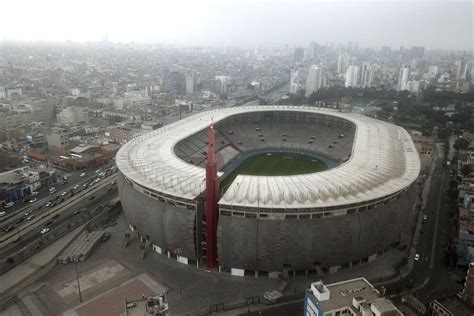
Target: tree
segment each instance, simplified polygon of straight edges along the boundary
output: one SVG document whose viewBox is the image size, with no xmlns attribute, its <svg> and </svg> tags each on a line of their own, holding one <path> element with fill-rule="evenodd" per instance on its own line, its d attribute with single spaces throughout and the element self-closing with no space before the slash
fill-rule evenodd
<svg viewBox="0 0 474 316">
<path fill-rule="evenodd" d="M 467 149 L 469 146 L 469 141 L 463 138 L 458 138 L 453 145 L 454 149 L 458 150 L 463 149 Z"/>
<path fill-rule="evenodd" d="M 467 164 L 466 164 L 462 166 L 461 169 L 461 173 L 465 176 L 469 175 L 471 172 L 472 171 L 470 166 Z"/>
</svg>

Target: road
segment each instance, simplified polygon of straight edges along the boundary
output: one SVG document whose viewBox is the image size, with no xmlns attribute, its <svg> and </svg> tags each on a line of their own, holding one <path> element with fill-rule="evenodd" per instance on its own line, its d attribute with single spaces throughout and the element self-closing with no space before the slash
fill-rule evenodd
<svg viewBox="0 0 474 316">
<path fill-rule="evenodd" d="M 3 238 L 2 234 L 6 233 L 5 230 L 8 226 L 12 225 L 16 226 L 17 222 L 21 220 L 21 218 L 25 218 L 25 213 L 35 212 L 35 210 L 40 210 L 49 201 L 53 201 L 58 199 L 62 192 L 70 192 L 75 185 L 83 185 L 84 183 L 97 176 L 95 170 L 91 171 L 80 171 L 67 174 L 68 179 L 66 184 L 62 184 L 58 183 L 54 185 L 57 191 L 56 193 L 52 194 L 49 193 L 49 188 L 41 188 L 37 197 L 37 201 L 33 203 L 28 202 L 32 197 L 26 198 L 27 203 L 17 202 L 15 206 L 7 210 L 8 214 L 0 218 L 0 238 Z M 108 168 L 114 164 L 114 161 L 106 163 L 99 168 Z M 82 172 L 87 174 L 83 177 L 79 177 Z M 63 175 L 66 175 L 64 172 Z"/>
<path fill-rule="evenodd" d="M 29 220 L 24 220 L 16 225 L 14 229 L 7 232 L 3 231 L 4 232 L 0 237 L 0 249 L 4 247 L 14 239 L 22 235 L 41 224 L 47 222 L 52 217 L 57 214 L 60 214 L 65 207 L 67 207 L 86 196 L 93 194 L 92 192 L 101 187 L 106 185 L 115 180 L 116 174 L 111 174 L 102 182 L 91 184 L 93 180 L 89 178 L 89 181 L 83 184 L 87 186 L 80 186 L 75 195 L 67 199 L 55 206 L 50 208 L 46 207 L 39 208 L 36 212 L 32 213 L 34 217 Z M 18 213 L 8 221 L 20 218 L 24 219 L 25 215 L 22 213 Z M 78 190 L 82 192 L 79 194 Z"/>
<path fill-rule="evenodd" d="M 421 301 L 428 300 L 436 296 L 454 294 L 458 292 L 462 287 L 455 282 L 457 278 L 453 271 L 449 271 L 445 263 L 445 256 L 444 249 L 449 245 L 450 231 L 450 226 L 449 215 L 446 192 L 449 180 L 449 171 L 443 167 L 443 157 L 438 157 L 435 163 L 435 168 L 431 180 L 430 188 L 425 209 L 421 211 L 427 218 L 421 226 L 421 232 L 419 240 L 414 245 L 415 250 L 409 258 L 409 260 L 413 260 L 414 253 L 419 254 L 419 261 L 414 261 L 412 270 L 404 280 L 393 282 L 386 286 L 390 293 L 394 293 L 391 298 L 396 298 L 409 292 L 414 292 Z"/>
<path fill-rule="evenodd" d="M 102 212 L 103 207 L 110 201 L 112 197 L 119 197 L 115 180 L 117 175 L 113 174 L 89 190 L 77 195 L 77 198 L 69 204 L 60 206 L 57 208 L 43 211 L 43 214 L 38 215 L 38 222 L 27 222 L 30 226 L 24 227 L 19 236 L 14 234 L 4 241 L 0 250 L 0 273 L 6 272 L 19 262 L 27 258 L 68 232 L 72 229 L 81 225 Z M 43 229 L 47 229 L 47 231 L 42 232 Z"/>
<path fill-rule="evenodd" d="M 449 170 L 443 167 L 443 158 L 440 154 L 436 159 L 425 208 L 422 212 L 422 219 L 425 214 L 427 219 L 423 221 L 420 228 L 420 237 L 416 242 L 409 260 L 413 260 L 415 254 L 419 254 L 421 260 L 413 262 L 413 267 L 407 277 L 401 280 L 384 284 L 389 293 L 393 293 L 389 297 L 395 301 L 399 301 L 402 295 L 413 293 L 423 302 L 429 302 L 434 298 L 456 294 L 463 288 L 456 282 L 459 278 L 458 271 L 449 270 L 445 263 L 445 248 L 449 245 L 451 232 L 447 194 L 448 183 L 450 179 Z M 254 312 L 250 312 L 244 315 L 300 315 L 303 310 L 303 301 L 280 305 L 270 309 Z"/>
</svg>

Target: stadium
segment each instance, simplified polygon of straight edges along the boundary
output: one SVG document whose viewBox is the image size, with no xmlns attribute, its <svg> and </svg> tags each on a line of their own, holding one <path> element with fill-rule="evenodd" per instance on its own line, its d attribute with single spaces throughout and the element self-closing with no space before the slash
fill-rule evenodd
<svg viewBox="0 0 474 316">
<path fill-rule="evenodd" d="M 150 244 L 159 254 L 180 254 L 180 260 L 213 266 L 213 259 L 220 269 L 236 271 L 280 272 L 285 270 L 334 272 L 371 261 L 399 240 L 402 229 L 406 224 L 416 195 L 414 183 L 420 171 L 420 159 L 410 136 L 403 128 L 358 114 L 311 107 L 273 106 L 227 108 L 202 112 L 146 134 L 137 136 L 121 148 L 115 158 L 119 172 L 119 192 L 125 214 L 131 229 Z M 217 183 L 213 189 L 206 178 L 213 178 L 209 160 L 215 163 Z M 212 207 L 215 198 L 215 216 Z"/>
</svg>

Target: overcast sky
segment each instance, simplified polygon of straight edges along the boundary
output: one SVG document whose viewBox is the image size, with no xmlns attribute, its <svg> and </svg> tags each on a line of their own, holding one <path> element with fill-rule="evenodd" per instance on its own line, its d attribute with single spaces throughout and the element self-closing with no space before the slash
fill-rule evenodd
<svg viewBox="0 0 474 316">
<path fill-rule="evenodd" d="M 308 1 L 232 0 L 228 1 L 206 0 L 171 0 L 167 1 L 115 0 L 9 0 L 1 2 L 0 39 L 27 41 L 100 41 L 105 34 L 112 42 L 151 42 L 187 45 L 278 46 L 285 44 L 307 46 L 311 40 L 326 44 L 331 43 L 340 44 L 352 40 L 365 47 L 380 48 L 383 44 L 397 48 L 401 45 L 407 47 L 420 45 L 430 49 L 449 49 L 472 50 L 474 41 L 473 22 L 474 10 L 473 1 L 446 0 L 440 1 L 422 0 L 380 1 Z"/>
</svg>

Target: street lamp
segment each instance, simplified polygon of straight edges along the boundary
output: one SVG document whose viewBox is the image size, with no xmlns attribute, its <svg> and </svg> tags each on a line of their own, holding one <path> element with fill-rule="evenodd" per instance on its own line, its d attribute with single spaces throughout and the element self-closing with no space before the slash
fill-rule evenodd
<svg viewBox="0 0 474 316">
<path fill-rule="evenodd" d="M 82 304 L 82 296 L 81 292 L 79 276 L 78 272 L 78 268 L 77 264 L 78 262 L 78 258 L 76 258 L 78 257 L 74 258 L 75 268 L 77 282 L 78 288 L 79 300 Z"/>
<path fill-rule="evenodd" d="M 177 248 L 173 250 L 173 252 L 176 256 L 177 257 L 177 261 L 179 262 L 179 258 L 183 252 L 181 248 Z M 179 294 L 181 297 L 182 292 L 181 279 L 181 274 L 178 269 L 179 288 Z"/>
</svg>

